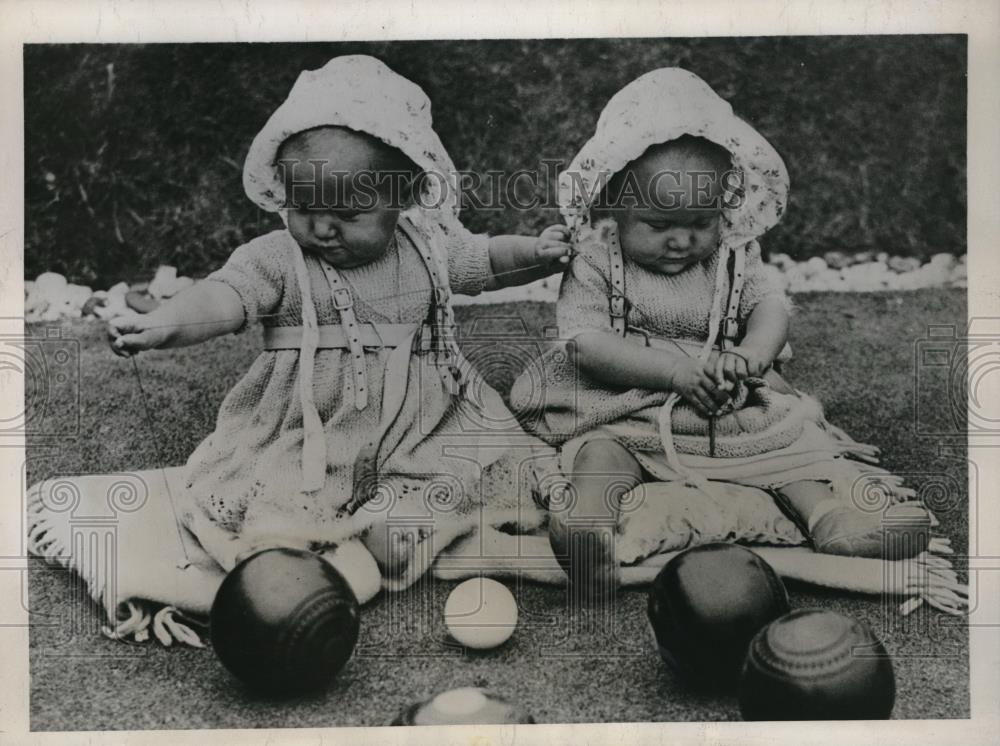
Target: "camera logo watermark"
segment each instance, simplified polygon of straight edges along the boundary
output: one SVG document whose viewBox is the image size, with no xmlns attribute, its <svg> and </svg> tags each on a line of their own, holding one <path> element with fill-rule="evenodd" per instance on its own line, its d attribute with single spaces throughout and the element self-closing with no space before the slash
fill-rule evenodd
<svg viewBox="0 0 1000 746">
<path fill-rule="evenodd" d="M 14 438 L 30 436 L 43 441 L 77 437 L 80 427 L 80 343 L 58 327 L 25 328 L 21 319 L 11 319 L 10 330 L 0 328 L 0 392 L 11 392 L 18 378 L 23 379 L 24 393 L 23 401 L 12 395 L 0 396 L 0 446 L 12 443 Z"/>
<path fill-rule="evenodd" d="M 929 326 L 925 337 L 917 341 L 915 348 L 915 427 L 917 435 L 938 437 L 965 436 L 980 438 L 1000 435 L 1000 398 L 994 394 L 1000 390 L 1000 319 L 976 318 L 970 321 L 967 331 L 950 324 Z"/>
</svg>

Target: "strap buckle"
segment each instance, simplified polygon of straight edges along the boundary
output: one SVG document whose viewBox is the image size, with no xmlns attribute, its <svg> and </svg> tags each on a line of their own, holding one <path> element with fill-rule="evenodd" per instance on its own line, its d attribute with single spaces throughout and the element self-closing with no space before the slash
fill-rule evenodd
<svg viewBox="0 0 1000 746">
<path fill-rule="evenodd" d="M 353 299 L 349 290 L 345 288 L 339 288 L 332 291 L 334 308 L 338 311 L 346 310 L 351 308 L 353 304 Z"/>
<path fill-rule="evenodd" d="M 627 314 L 629 303 L 626 297 L 619 293 L 612 293 L 610 299 L 610 315 L 614 318 L 625 318 Z"/>
<path fill-rule="evenodd" d="M 738 322 L 736 318 L 730 316 L 723 319 L 722 326 L 722 335 L 724 339 L 736 340 L 739 330 Z"/>
</svg>

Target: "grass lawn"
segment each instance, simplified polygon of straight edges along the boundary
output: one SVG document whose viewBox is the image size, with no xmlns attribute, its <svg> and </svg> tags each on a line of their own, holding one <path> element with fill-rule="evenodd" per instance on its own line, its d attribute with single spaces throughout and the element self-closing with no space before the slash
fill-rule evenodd
<svg viewBox="0 0 1000 746">
<path fill-rule="evenodd" d="M 712 720 L 739 719 L 735 699 L 697 694 L 683 688 L 657 656 L 647 633 L 644 591 L 624 591 L 617 614 L 609 620 L 592 613 L 568 620 L 564 589 L 526 584 L 512 588 L 520 606 L 520 625 L 511 641 L 491 653 L 470 654 L 447 643 L 442 605 L 454 583 L 428 581 L 403 594 L 379 597 L 363 609 L 361 637 L 355 655 L 329 690 L 306 698 L 276 703 L 249 695 L 223 670 L 209 650 L 121 644 L 100 637 L 97 607 L 77 597 L 68 574 L 33 561 L 30 575 L 31 641 L 31 714 L 33 730 L 366 726 L 385 724 L 409 702 L 455 686 L 483 685 L 524 704 L 541 723 Z M 797 358 L 785 369 L 790 381 L 824 401 L 829 418 L 859 440 L 880 445 L 887 468 L 910 477 L 911 487 L 925 490 L 959 556 L 967 552 L 967 467 L 964 437 L 922 436 L 917 423 L 945 424 L 952 415 L 947 376 L 939 370 L 917 370 L 915 352 L 929 325 L 964 325 L 967 307 L 963 290 L 862 295 L 809 294 L 800 296 L 791 340 Z M 259 331 L 192 348 L 146 353 L 137 360 L 155 422 L 155 442 L 146 425 L 131 364 L 106 350 L 103 325 L 76 322 L 63 325 L 63 334 L 80 344 L 79 407 L 47 414 L 72 432 L 52 445 L 29 440 L 28 483 L 54 475 L 127 471 L 180 464 L 210 430 L 221 399 L 259 350 Z M 831 592 L 803 585 L 789 586 L 793 607 L 818 606 L 848 613 L 870 624 L 893 655 L 897 681 L 896 718 L 965 718 L 969 716 L 967 631 L 959 619 L 923 609 L 905 619 L 895 614 L 896 600 Z M 526 345 L 518 327 L 535 336 L 554 323 L 553 307 L 540 303 L 459 308 L 464 335 L 479 336 L 477 344 Z M 503 363 L 483 373 L 504 394 L 516 373 L 514 364 Z M 941 484 L 958 486 L 939 494 L 931 488 Z M 483 358 L 515 360 L 517 355 L 488 355 Z"/>
</svg>

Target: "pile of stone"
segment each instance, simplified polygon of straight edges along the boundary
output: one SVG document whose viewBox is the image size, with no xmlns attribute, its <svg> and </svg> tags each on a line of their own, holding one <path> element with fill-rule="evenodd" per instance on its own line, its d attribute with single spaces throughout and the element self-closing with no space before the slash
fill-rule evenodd
<svg viewBox="0 0 1000 746">
<path fill-rule="evenodd" d="M 70 284 L 63 275 L 51 272 L 42 273 L 33 281 L 25 281 L 25 321 L 30 322 L 43 322 L 69 318 L 86 318 L 106 320 L 129 309 L 147 313 L 163 300 L 194 284 L 195 280 L 189 277 L 178 277 L 176 267 L 160 266 L 151 282 L 130 285 L 121 282 L 106 290 L 93 291 L 87 286 Z"/>
<path fill-rule="evenodd" d="M 62 274 L 47 272 L 40 275 L 33 281 L 25 281 L 25 321 L 54 321 L 63 318 L 80 318 L 83 314 L 83 309 L 93 294 L 89 287 L 69 283 Z"/>
<path fill-rule="evenodd" d="M 866 292 L 886 290 L 908 290 L 937 287 L 966 287 L 967 277 L 966 256 L 957 257 L 947 253 L 935 254 L 926 264 L 913 257 L 890 256 L 884 253 L 863 252 L 852 254 L 832 250 L 821 257 L 814 257 L 802 262 L 796 262 L 785 254 L 775 254 L 770 259 L 770 266 L 777 280 L 791 293 L 818 291 L 853 292 Z"/>
</svg>

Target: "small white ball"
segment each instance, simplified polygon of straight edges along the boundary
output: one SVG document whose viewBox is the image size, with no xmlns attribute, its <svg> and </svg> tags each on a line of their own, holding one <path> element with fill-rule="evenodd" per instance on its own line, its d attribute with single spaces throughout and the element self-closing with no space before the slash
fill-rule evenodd
<svg viewBox="0 0 1000 746">
<path fill-rule="evenodd" d="M 488 701 L 484 693 L 479 688 L 460 688 L 438 694 L 430 703 L 431 708 L 437 716 L 442 717 L 446 723 L 449 717 L 474 715 L 488 705 Z"/>
<path fill-rule="evenodd" d="M 446 601 L 444 613 L 446 626 L 454 639 L 464 646 L 477 649 L 489 649 L 501 645 L 511 637 L 517 624 L 517 606 L 514 597 L 503 584 L 489 578 L 473 578 L 462 583 L 453 590 Z"/>
</svg>

